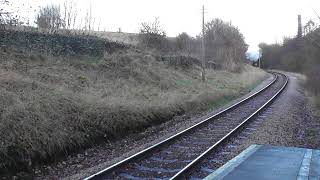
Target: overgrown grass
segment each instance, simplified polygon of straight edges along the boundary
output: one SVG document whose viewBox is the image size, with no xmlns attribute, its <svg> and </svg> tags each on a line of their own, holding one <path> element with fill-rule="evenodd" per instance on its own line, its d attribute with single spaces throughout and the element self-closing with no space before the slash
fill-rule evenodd
<svg viewBox="0 0 320 180">
<path fill-rule="evenodd" d="M 320 95 L 315 95 L 313 91 L 308 90 L 306 93 L 308 101 L 308 106 L 310 111 L 311 109 L 311 114 L 313 117 L 308 120 L 312 120 L 310 128 L 309 126 L 308 129 L 305 130 L 306 138 L 308 142 L 307 143 L 311 145 L 314 149 L 320 148 L 319 138 L 320 136 Z"/>
<path fill-rule="evenodd" d="M 208 82 L 201 83 L 200 68 L 194 65 L 191 69 L 174 68 L 160 61 L 150 54 L 130 50 L 116 52 L 106 56 L 102 59 L 90 59 L 86 61 L 74 59 L 66 59 L 58 57 L 49 57 L 36 54 L 29 55 L 19 51 L 7 50 L 0 52 L 0 136 L 0 169 L 4 170 L 10 168 L 23 169 L 31 166 L 40 161 L 51 159 L 79 148 L 90 146 L 101 140 L 112 140 L 134 132 L 143 130 L 147 127 L 169 120 L 176 115 L 191 111 L 200 111 L 215 107 L 238 96 L 240 92 L 256 84 L 266 77 L 266 73 L 255 68 L 246 65 L 242 73 L 232 73 L 224 71 L 207 70 Z"/>
<path fill-rule="evenodd" d="M 311 97 L 310 97 L 312 102 L 311 102 L 314 106 L 316 110 L 315 115 L 318 117 L 320 117 L 320 95 L 316 95 L 312 93 L 309 93 Z"/>
</svg>

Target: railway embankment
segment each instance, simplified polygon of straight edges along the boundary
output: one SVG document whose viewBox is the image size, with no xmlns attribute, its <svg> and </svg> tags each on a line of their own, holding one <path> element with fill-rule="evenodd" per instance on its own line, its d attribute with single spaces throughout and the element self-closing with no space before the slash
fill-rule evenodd
<svg viewBox="0 0 320 180">
<path fill-rule="evenodd" d="M 157 55 L 132 48 L 120 49 L 105 53 L 103 57 L 97 56 L 55 56 L 31 50 L 22 50 L 11 47 L 1 47 L 0 53 L 1 63 L 0 67 L 1 115 L 0 132 L 1 130 L 0 158 L 1 174 L 13 170 L 36 174 L 40 172 L 36 169 L 44 164 L 51 164 L 55 162 L 63 163 L 72 154 L 76 156 L 81 152 L 86 152 L 88 148 L 103 144 L 119 144 L 119 147 L 128 147 L 124 140 L 129 136 L 138 140 L 142 134 L 147 134 L 163 126 L 162 124 L 170 122 L 185 121 L 185 117 L 192 116 L 209 109 L 213 110 L 247 93 L 268 76 L 266 72 L 244 64 L 241 72 L 230 72 L 222 70 L 207 69 L 207 82 L 201 82 L 201 67 L 185 59 L 178 63 L 168 63 Z M 126 153 L 121 148 L 115 151 Z M 52 165 L 48 165 L 49 170 Z"/>
</svg>

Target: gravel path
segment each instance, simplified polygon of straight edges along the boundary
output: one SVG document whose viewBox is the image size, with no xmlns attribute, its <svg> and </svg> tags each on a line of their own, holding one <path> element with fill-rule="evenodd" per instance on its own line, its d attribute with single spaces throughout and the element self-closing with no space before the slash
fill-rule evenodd
<svg viewBox="0 0 320 180">
<path fill-rule="evenodd" d="M 310 127 L 320 126 L 319 120 L 312 117 L 308 103 L 304 92 L 303 83 L 303 79 L 300 75 L 291 73 L 286 73 L 290 79 L 289 85 L 283 93 L 265 112 L 270 112 L 268 116 L 260 117 L 263 121 L 254 133 L 242 144 L 242 148 L 245 148 L 254 143 L 257 144 L 268 144 L 280 146 L 290 146 L 312 148 L 319 148 L 319 141 L 316 145 L 314 141 L 308 141 L 309 135 L 306 133 Z"/>
<path fill-rule="evenodd" d="M 231 139 L 224 145 L 220 147 L 199 164 L 196 169 L 191 172 L 187 177 L 200 178 L 204 178 L 212 172 L 240 153 L 252 144 L 267 144 L 279 146 L 289 146 L 309 148 L 319 148 L 320 144 L 319 139 L 320 121 L 312 116 L 311 112 L 311 108 L 308 103 L 303 86 L 303 78 L 301 75 L 290 73 L 285 73 L 289 78 L 290 80 L 288 85 L 284 92 L 267 108 L 258 116 L 251 121 L 243 130 Z"/>
</svg>

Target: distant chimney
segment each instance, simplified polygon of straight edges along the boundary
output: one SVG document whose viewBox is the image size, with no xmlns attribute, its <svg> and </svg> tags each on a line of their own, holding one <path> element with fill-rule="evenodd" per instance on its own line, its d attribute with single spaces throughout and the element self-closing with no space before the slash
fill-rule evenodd
<svg viewBox="0 0 320 180">
<path fill-rule="evenodd" d="M 301 19 L 301 15 L 298 15 L 298 32 L 297 37 L 300 38 L 302 37 L 302 26 Z"/>
</svg>

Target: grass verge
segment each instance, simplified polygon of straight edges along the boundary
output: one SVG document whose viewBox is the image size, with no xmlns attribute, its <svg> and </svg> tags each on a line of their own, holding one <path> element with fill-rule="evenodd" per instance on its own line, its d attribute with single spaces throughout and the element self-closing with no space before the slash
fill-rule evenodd
<svg viewBox="0 0 320 180">
<path fill-rule="evenodd" d="M 307 92 L 306 94 L 307 96 L 309 109 L 311 112 L 312 117 L 311 118 L 309 117 L 311 119 L 311 123 L 305 133 L 308 144 L 311 144 L 312 146 L 311 148 L 319 149 L 320 148 L 320 144 L 319 140 L 320 136 L 320 98 L 319 94 L 318 96 L 310 92 Z"/>
</svg>

